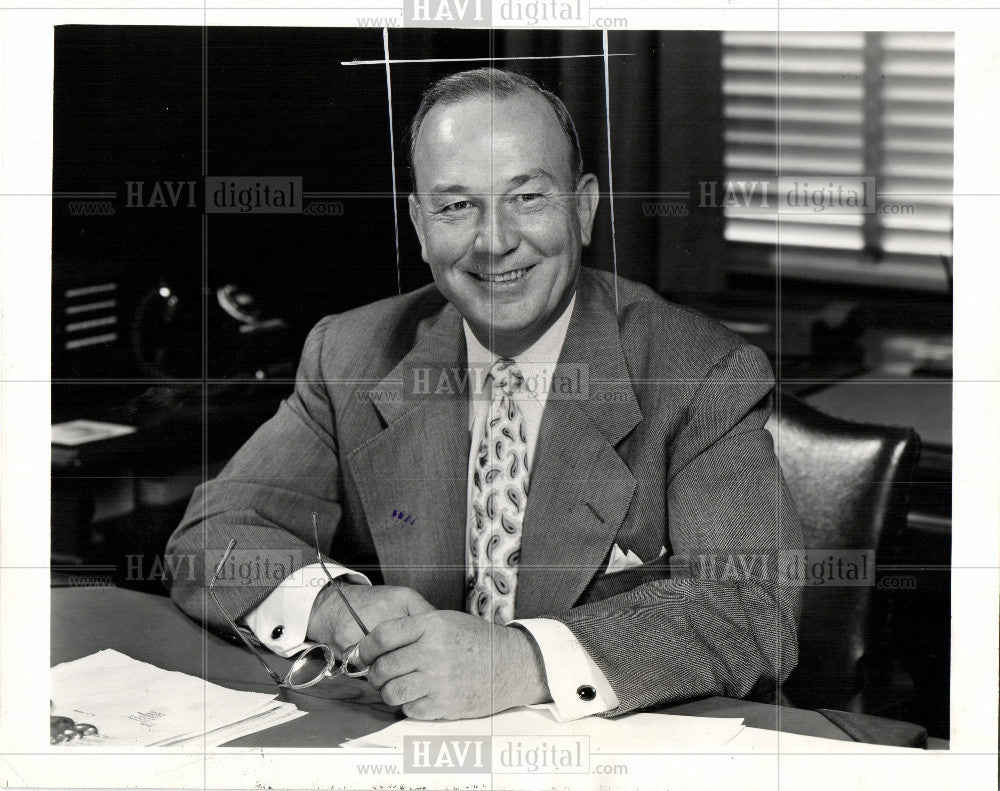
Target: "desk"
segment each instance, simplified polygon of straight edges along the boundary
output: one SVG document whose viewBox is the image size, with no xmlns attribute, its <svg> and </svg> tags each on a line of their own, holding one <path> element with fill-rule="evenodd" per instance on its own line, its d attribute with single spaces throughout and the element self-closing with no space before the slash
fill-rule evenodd
<svg viewBox="0 0 1000 791">
<path fill-rule="evenodd" d="M 891 379 L 874 373 L 831 385 L 805 397 L 806 401 L 819 410 L 840 418 L 868 423 L 914 427 L 920 436 L 923 445 L 950 452 L 952 444 L 952 380 L 908 378 Z"/>
<path fill-rule="evenodd" d="M 109 648 L 165 669 L 183 672 L 230 688 L 261 692 L 273 692 L 275 687 L 250 652 L 203 630 L 179 611 L 168 598 L 114 588 L 64 588 L 51 590 L 51 665 L 69 661 Z M 227 746 L 256 747 L 336 747 L 343 741 L 380 730 L 401 717 L 383 705 L 366 681 L 343 678 L 337 691 L 354 700 L 331 700 L 289 692 L 285 698 L 308 712 L 306 716 L 231 742 Z M 667 708 L 664 712 L 684 715 L 744 718 L 748 726 L 841 740 L 851 741 L 841 730 L 816 712 L 714 697 Z M 273 665 L 280 672 L 289 663 L 275 655 Z"/>
</svg>

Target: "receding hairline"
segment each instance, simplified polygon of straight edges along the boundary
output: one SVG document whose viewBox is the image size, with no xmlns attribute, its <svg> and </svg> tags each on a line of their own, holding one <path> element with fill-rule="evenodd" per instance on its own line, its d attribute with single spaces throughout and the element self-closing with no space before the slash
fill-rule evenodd
<svg viewBox="0 0 1000 791">
<path fill-rule="evenodd" d="M 424 121 L 437 109 L 445 110 L 456 107 L 482 99 L 491 100 L 489 96 L 470 96 L 436 103 L 423 117 L 414 140 L 414 146 L 411 158 L 411 166 L 414 170 L 413 176 L 415 181 L 415 171 L 417 152 L 416 144 L 419 139 L 420 132 L 425 126 Z M 554 111 L 550 109 L 547 119 L 542 113 L 539 117 L 544 118 L 546 123 L 550 124 L 556 138 L 564 143 L 567 150 L 564 155 L 568 158 L 568 173 L 574 184 L 583 173 L 575 173 L 574 162 L 575 158 L 573 146 L 562 132 L 562 128 Z M 496 102 L 498 103 L 511 101 L 523 96 L 532 97 L 533 92 L 527 90 L 506 97 Z M 548 102 L 542 102 L 547 106 Z M 548 176 L 554 177 L 552 173 Z"/>
<path fill-rule="evenodd" d="M 439 80 L 425 90 L 418 108 L 409 126 L 409 161 L 412 186 L 416 192 L 415 158 L 417 141 L 425 119 L 436 106 L 455 106 L 480 97 L 496 101 L 506 101 L 522 95 L 538 95 L 548 107 L 568 147 L 570 177 L 574 184 L 582 177 L 584 171 L 579 140 L 572 118 L 560 98 L 530 78 L 518 73 L 487 67 L 452 74 Z"/>
</svg>

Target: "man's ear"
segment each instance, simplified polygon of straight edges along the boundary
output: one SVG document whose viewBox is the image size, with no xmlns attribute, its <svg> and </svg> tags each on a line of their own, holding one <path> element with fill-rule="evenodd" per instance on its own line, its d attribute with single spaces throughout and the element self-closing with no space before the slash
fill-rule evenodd
<svg viewBox="0 0 1000 791">
<path fill-rule="evenodd" d="M 425 242 L 423 223 L 423 210 L 417 198 L 414 193 L 410 193 L 408 197 L 409 213 L 410 218 L 419 240 L 421 247 L 421 255 L 424 261 L 427 262 L 427 252 Z"/>
<path fill-rule="evenodd" d="M 599 187 L 597 177 L 589 173 L 580 178 L 576 191 L 576 202 L 581 234 L 581 242 L 585 246 L 590 244 L 592 232 L 592 228 L 599 200 Z"/>
</svg>

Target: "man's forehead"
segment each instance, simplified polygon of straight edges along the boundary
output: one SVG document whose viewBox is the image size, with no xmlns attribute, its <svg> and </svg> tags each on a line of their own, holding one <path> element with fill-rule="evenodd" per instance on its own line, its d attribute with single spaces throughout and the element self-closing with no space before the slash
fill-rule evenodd
<svg viewBox="0 0 1000 791">
<path fill-rule="evenodd" d="M 544 170 L 557 177 L 569 174 L 570 147 L 553 109 L 543 97 L 527 92 L 497 100 L 485 95 L 433 107 L 422 122 L 415 146 L 414 161 L 423 188 L 433 188 L 429 181 L 449 181 L 461 174 L 474 175 L 471 171 L 487 168 L 495 181 L 535 170 Z"/>
</svg>

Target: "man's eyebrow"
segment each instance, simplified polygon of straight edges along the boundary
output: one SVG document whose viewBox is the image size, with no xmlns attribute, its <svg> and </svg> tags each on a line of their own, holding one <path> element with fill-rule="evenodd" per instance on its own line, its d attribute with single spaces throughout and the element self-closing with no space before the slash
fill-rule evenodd
<svg viewBox="0 0 1000 791">
<path fill-rule="evenodd" d="M 536 178 L 546 178 L 551 181 L 555 181 L 554 177 L 547 171 L 541 168 L 535 168 L 523 174 L 520 174 L 509 179 L 507 183 L 509 189 L 518 187 Z M 449 184 L 445 185 L 437 185 L 430 190 L 428 194 L 435 195 L 447 195 L 464 194 L 469 195 L 474 194 L 473 190 L 466 186 L 458 184 Z"/>
<path fill-rule="evenodd" d="M 472 190 L 464 185 L 454 184 L 448 185 L 440 185 L 436 186 L 430 190 L 430 195 L 463 194 L 471 194 Z"/>
<path fill-rule="evenodd" d="M 546 178 L 554 182 L 555 178 L 547 171 L 541 168 L 536 168 L 522 174 L 512 177 L 508 182 L 511 188 L 516 188 L 536 178 Z"/>
</svg>

